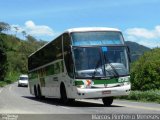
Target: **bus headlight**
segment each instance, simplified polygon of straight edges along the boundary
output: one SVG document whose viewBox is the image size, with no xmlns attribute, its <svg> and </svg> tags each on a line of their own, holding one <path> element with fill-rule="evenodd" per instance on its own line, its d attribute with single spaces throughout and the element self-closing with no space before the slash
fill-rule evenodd
<svg viewBox="0 0 160 120">
<path fill-rule="evenodd" d="M 92 80 L 85 80 L 85 84 L 86 88 L 91 88 L 91 87 L 93 84 Z"/>
<path fill-rule="evenodd" d="M 130 85 L 130 82 L 124 82 L 124 85 Z"/>
</svg>

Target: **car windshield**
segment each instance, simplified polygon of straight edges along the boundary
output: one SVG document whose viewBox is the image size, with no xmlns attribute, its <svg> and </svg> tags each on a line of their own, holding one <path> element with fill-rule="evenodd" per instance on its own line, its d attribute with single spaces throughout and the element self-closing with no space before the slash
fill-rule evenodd
<svg viewBox="0 0 160 120">
<path fill-rule="evenodd" d="M 126 51 L 125 47 L 73 47 L 74 60 L 75 64 L 75 69 L 76 77 L 79 78 L 85 78 L 102 77 L 114 77 L 117 75 L 121 76 L 128 75 L 128 65 Z"/>
<path fill-rule="evenodd" d="M 28 77 L 20 77 L 20 80 L 28 80 Z"/>
</svg>

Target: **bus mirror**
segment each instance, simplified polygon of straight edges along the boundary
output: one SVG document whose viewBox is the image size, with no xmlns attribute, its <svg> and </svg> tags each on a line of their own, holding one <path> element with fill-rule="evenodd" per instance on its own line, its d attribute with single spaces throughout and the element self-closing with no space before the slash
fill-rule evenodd
<svg viewBox="0 0 160 120">
<path fill-rule="evenodd" d="M 129 55 L 130 53 L 130 49 L 128 45 L 127 48 Z"/>
<path fill-rule="evenodd" d="M 68 50 L 70 54 L 72 49 L 72 48 L 73 47 L 69 46 L 67 48 L 67 52 Z"/>
<path fill-rule="evenodd" d="M 125 46 L 127 47 L 127 53 L 129 61 L 130 63 L 131 61 L 130 50 L 129 46 Z"/>
</svg>

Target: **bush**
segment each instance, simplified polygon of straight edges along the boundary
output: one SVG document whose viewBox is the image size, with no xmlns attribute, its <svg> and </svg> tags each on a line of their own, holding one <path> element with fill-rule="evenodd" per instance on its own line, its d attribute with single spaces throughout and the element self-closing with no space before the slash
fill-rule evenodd
<svg viewBox="0 0 160 120">
<path fill-rule="evenodd" d="M 160 49 L 158 48 L 152 50 L 148 52 L 147 52 L 138 60 L 134 63 L 132 64 L 131 75 L 132 90 L 140 90 L 144 91 L 149 90 L 154 90 L 159 89 L 160 84 L 159 79 L 160 81 Z"/>
<path fill-rule="evenodd" d="M 8 72 L 5 79 L 2 81 L 0 81 L 0 87 L 2 87 L 8 84 L 10 84 L 16 82 L 20 74 L 21 73 L 15 72 Z"/>
<path fill-rule="evenodd" d="M 133 100 L 147 102 L 153 102 L 160 103 L 160 90 L 151 90 L 149 91 L 143 91 L 145 92 L 139 91 L 131 91 L 130 95 L 127 96 L 117 97 L 121 99 Z"/>
</svg>

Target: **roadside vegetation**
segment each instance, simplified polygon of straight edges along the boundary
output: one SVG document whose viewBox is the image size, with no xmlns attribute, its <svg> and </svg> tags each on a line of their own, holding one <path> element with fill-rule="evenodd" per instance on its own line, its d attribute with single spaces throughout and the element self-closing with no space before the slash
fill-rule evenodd
<svg viewBox="0 0 160 120">
<path fill-rule="evenodd" d="M 137 90 L 144 91 L 151 90 L 155 90 L 159 89 L 160 91 L 160 48 L 155 48 L 143 54 L 136 62 L 132 63 L 131 70 L 131 78 L 132 86 L 132 90 Z"/>
<path fill-rule="evenodd" d="M 133 101 L 148 102 L 152 102 L 159 103 L 160 105 L 160 90 L 150 90 L 146 91 L 131 91 L 130 95 L 128 96 L 124 96 L 118 97 L 118 99 L 133 100 Z"/>
<path fill-rule="evenodd" d="M 41 40 L 38 40 L 32 36 L 27 34 L 25 31 L 22 31 L 22 35 L 24 36 L 24 39 L 17 38 L 16 36 L 17 30 L 15 34 L 6 34 L 6 31 L 9 31 L 11 27 L 10 26 L 9 24 L 2 22 L 0 22 L 0 86 L 5 86 L 3 85 L 9 84 L 13 82 L 17 81 L 18 76 L 21 74 L 26 74 L 28 70 L 27 67 L 28 67 L 28 63 L 27 59 L 30 54 L 35 51 L 40 47 L 47 43 Z"/>
<path fill-rule="evenodd" d="M 155 48 L 148 52 L 145 52 L 138 60 L 133 63 L 132 62 L 131 69 L 131 76 L 132 90 L 129 96 L 117 97 L 121 99 L 133 100 L 145 102 L 147 101 L 152 102 L 160 103 L 160 48 Z"/>
</svg>

